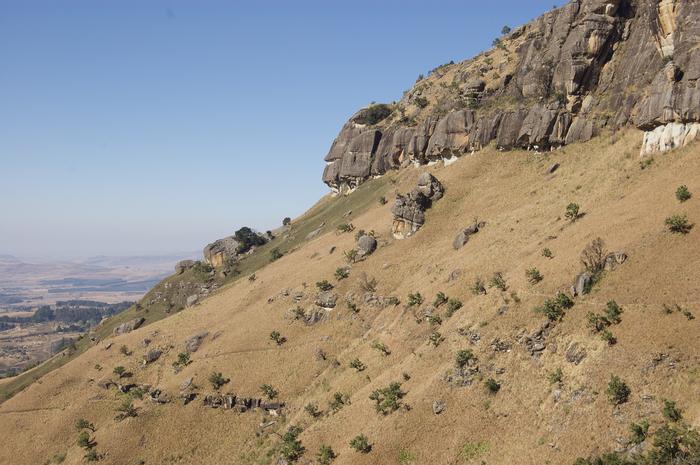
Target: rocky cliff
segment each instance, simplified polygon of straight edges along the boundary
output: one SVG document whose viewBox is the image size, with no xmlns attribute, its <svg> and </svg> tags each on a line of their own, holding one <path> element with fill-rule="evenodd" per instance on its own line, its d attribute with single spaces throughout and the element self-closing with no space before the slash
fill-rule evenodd
<svg viewBox="0 0 700 465">
<path fill-rule="evenodd" d="M 683 146 L 698 134 L 700 126 L 700 47 L 700 2 L 696 0 L 574 0 L 556 9 L 494 41 L 494 48 L 462 63 L 449 63 L 436 68 L 425 79 L 421 76 L 400 101 L 387 105 L 372 105 L 357 112 L 343 127 L 325 158 L 324 182 L 336 191 L 352 189 L 370 177 L 411 164 L 422 164 L 451 159 L 495 143 L 499 149 L 528 148 L 543 150 L 590 139 L 603 131 L 633 126 L 645 131 L 642 154 Z"/>
</svg>

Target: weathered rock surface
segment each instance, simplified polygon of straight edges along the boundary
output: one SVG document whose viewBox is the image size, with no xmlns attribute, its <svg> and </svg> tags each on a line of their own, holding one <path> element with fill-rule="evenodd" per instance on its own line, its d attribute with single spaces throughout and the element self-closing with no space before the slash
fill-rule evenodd
<svg viewBox="0 0 700 465">
<path fill-rule="evenodd" d="M 698 136 L 700 119 L 700 47 L 700 2 L 688 0 L 659 0 L 647 2 L 632 2 L 620 0 L 573 0 L 562 7 L 554 9 L 510 34 L 505 40 L 512 41 L 511 68 L 502 76 L 485 81 L 483 74 L 494 67 L 485 61 L 489 53 L 466 62 L 450 65 L 458 70 L 454 83 L 439 82 L 440 72 L 419 81 L 393 108 L 393 113 L 372 125 L 366 124 L 367 109 L 360 110 L 343 127 L 327 155 L 323 181 L 336 191 L 351 189 L 370 177 L 409 165 L 452 159 L 482 148 L 492 142 L 502 149 L 527 148 L 543 150 L 590 139 L 606 128 L 612 129 L 633 126 L 645 131 L 642 155 L 684 146 Z M 417 104 L 430 91 L 435 104 Z M 408 201 L 405 218 L 416 216 Z M 419 218 L 411 218 L 412 223 L 420 223 Z"/>
<path fill-rule="evenodd" d="M 201 345 L 204 339 L 209 333 L 205 331 L 192 336 L 185 341 L 185 350 L 189 353 L 193 353 L 197 351 Z"/>
<path fill-rule="evenodd" d="M 114 328 L 113 335 L 117 336 L 118 335 L 125 334 L 139 328 L 146 320 L 143 318 L 137 318 L 121 324 Z"/>
<path fill-rule="evenodd" d="M 213 267 L 221 267 L 228 261 L 236 256 L 239 243 L 233 236 L 229 236 L 222 239 L 220 239 L 206 246 L 203 251 L 204 260 Z"/>
<path fill-rule="evenodd" d="M 593 276 L 590 272 L 584 272 L 577 275 L 571 288 L 571 293 L 575 296 L 579 296 L 588 293 L 592 284 Z"/>
<path fill-rule="evenodd" d="M 194 266 L 196 262 L 193 260 L 181 260 L 176 264 L 175 269 L 175 270 L 177 274 L 181 274 L 183 273 Z"/>
<path fill-rule="evenodd" d="M 365 257 L 371 255 L 375 251 L 377 247 L 377 243 L 376 239 L 372 236 L 368 235 L 363 235 L 358 239 L 356 247 L 357 252 L 359 257 Z"/>
<path fill-rule="evenodd" d="M 315 303 L 320 307 L 330 309 L 335 307 L 337 301 L 338 295 L 331 291 L 325 291 L 319 293 L 316 297 Z"/>
<path fill-rule="evenodd" d="M 402 239 L 409 237 L 419 230 L 425 222 L 425 210 L 431 207 L 433 201 L 439 200 L 444 194 L 444 187 L 435 177 L 428 173 L 422 173 L 419 177 L 416 188 L 406 195 L 402 195 L 398 194 L 395 202 L 391 209 L 393 216 L 392 233 L 395 238 Z"/>
<path fill-rule="evenodd" d="M 481 228 L 485 227 L 485 222 L 476 222 L 464 229 L 459 232 L 453 241 L 453 249 L 457 250 L 463 247 L 469 240 L 471 236 L 479 232 Z"/>
<path fill-rule="evenodd" d="M 147 352 L 144 357 L 144 362 L 145 364 L 149 363 L 152 363 L 158 360 L 162 354 L 162 351 L 158 349 L 152 349 Z"/>
</svg>

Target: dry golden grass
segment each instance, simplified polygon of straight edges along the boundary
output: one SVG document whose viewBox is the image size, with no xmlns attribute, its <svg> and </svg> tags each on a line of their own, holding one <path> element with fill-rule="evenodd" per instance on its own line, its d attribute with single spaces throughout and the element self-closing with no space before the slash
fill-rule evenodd
<svg viewBox="0 0 700 465">
<path fill-rule="evenodd" d="M 156 385 L 176 398 L 180 381 L 192 375 L 201 393 L 211 392 L 206 376 L 216 369 L 232 380 L 222 390 L 244 395 L 258 395 L 263 382 L 277 387 L 288 408 L 272 430 L 282 433 L 289 424 L 303 425 L 304 460 L 313 461 L 320 444 L 330 444 L 338 455 L 336 464 L 396 464 L 400 463 L 433 464 L 487 463 L 492 464 L 571 463 L 578 456 L 617 448 L 616 438 L 626 437 L 629 423 L 647 415 L 653 427 L 659 423 L 662 398 L 676 399 L 689 423 L 700 425 L 700 320 L 662 313 L 663 303 L 684 305 L 700 317 L 700 228 L 683 237 L 667 233 L 662 222 L 672 213 L 687 212 L 691 220 L 700 221 L 700 152 L 698 145 L 657 157 L 651 168 L 640 170 L 637 155 L 641 133 L 633 131 L 548 153 L 482 151 L 451 166 L 409 169 L 398 174 L 395 191 L 409 191 L 422 169 L 433 172 L 447 188 L 446 196 L 429 210 L 425 227 L 414 237 L 400 242 L 390 237 L 390 205 L 375 205 L 352 221 L 356 228 L 377 231 L 380 247 L 369 259 L 354 265 L 350 277 L 336 284 L 334 270 L 345 263 L 341 252 L 354 246 L 353 234 L 327 233 L 258 271 L 256 281 L 240 280 L 199 305 L 114 340 L 110 351 L 101 343 L 0 405 L 0 464 L 42 464 L 57 453 L 66 453 L 65 464 L 82 463 L 82 451 L 76 444 L 75 420 L 83 416 L 96 424 L 95 438 L 105 464 L 269 464 L 264 454 L 280 441 L 275 434 L 255 435 L 262 418 L 261 412 L 236 413 L 205 408 L 199 399 L 184 407 L 179 401 L 160 406 L 136 400 L 140 416 L 120 422 L 113 420 L 119 396 L 96 386 L 118 364 L 134 372 L 134 381 Z M 579 255 L 585 245 L 600 235 L 610 250 L 626 250 L 630 260 L 609 274 L 552 329 L 541 357 L 534 360 L 515 339 L 521 331 L 533 332 L 545 321 L 532 309 L 557 291 L 567 289 L 580 268 Z M 362 296 L 357 280 L 363 272 L 378 279 L 378 294 L 398 296 L 404 303 L 408 293 L 419 291 L 430 303 L 439 290 L 463 301 L 464 307 L 444 322 L 439 329 L 446 340 L 436 349 L 426 342 L 432 328 L 426 323 L 417 323 L 411 311 L 402 306 L 377 309 L 358 300 L 359 314 L 354 316 L 343 304 L 347 291 Z M 286 288 L 305 291 L 304 308 L 312 308 L 316 282 L 325 279 L 334 283 L 340 298 L 328 321 L 308 327 L 288 317 L 294 302 L 279 293 Z M 454 365 L 455 352 L 466 347 L 475 350 L 483 379 L 494 377 L 503 384 L 499 393 L 489 394 L 480 380 L 468 387 L 454 387 L 441 379 Z M 623 307 L 622 323 L 611 328 L 619 343 L 610 347 L 585 327 L 586 312 L 599 311 L 613 298 Z M 402 381 L 409 407 L 384 417 L 375 412 L 368 394 L 394 381 Z M 170 367 L 188 336 L 204 330 L 210 333 L 188 367 L 176 375 Z M 611 373 L 620 376 L 633 390 L 629 402 L 613 409 L 604 393 Z M 352 402 L 337 413 L 310 419 L 302 407 L 313 401 L 325 412 L 334 392 L 349 393 Z M 485 296 L 475 296 L 468 290 L 477 275 L 487 280 L 496 270 L 503 273 L 509 288 L 506 294 L 491 288 Z M 453 251 L 451 244 L 456 232 L 477 217 L 488 223 L 462 250 Z M 142 368 L 140 341 L 147 336 L 166 351 L 158 362 Z M 574 341 L 586 349 L 588 355 L 578 366 L 565 361 L 565 347 Z M 369 437 L 373 450 L 368 454 L 355 453 L 347 443 L 360 432 Z M 558 367 L 564 372 L 560 401 L 555 402 L 547 375 Z M 578 202 L 586 216 L 571 224 L 563 218 L 567 203 Z M 673 195 L 680 183 L 699 194 L 680 206 Z M 496 336 L 513 344 L 510 352 L 494 353 L 488 345 Z M 476 346 L 457 333 L 459 327 L 472 327 L 482 335 Z M 545 279 L 534 287 L 526 281 L 525 270 L 535 266 Z M 392 354 L 385 358 L 369 346 L 375 339 L 387 344 Z M 289 340 L 279 348 L 268 337 L 273 329 Z M 347 365 L 357 356 L 368 366 L 361 374 Z M 442 399 L 447 409 L 440 415 L 432 414 L 432 401 Z M 656 353 L 670 354 L 657 368 L 648 368 Z M 328 352 L 326 362 L 313 358 L 317 346 Z M 135 350 L 130 358 L 118 353 L 122 343 Z M 553 161 L 562 165 L 554 175 L 544 174 Z M 553 260 L 541 256 L 543 246 L 553 250 Z M 449 274 L 458 268 L 462 277 L 447 283 Z M 509 300 L 506 314 L 496 313 Z M 509 293 L 516 292 L 521 303 L 515 303 Z"/>
</svg>

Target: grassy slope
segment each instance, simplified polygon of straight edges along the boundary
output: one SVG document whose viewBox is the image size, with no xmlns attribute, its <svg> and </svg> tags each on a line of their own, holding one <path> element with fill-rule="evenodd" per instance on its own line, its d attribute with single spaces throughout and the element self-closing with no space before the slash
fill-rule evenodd
<svg viewBox="0 0 700 465">
<path fill-rule="evenodd" d="M 181 275 L 173 275 L 163 280 L 141 299 L 142 310 L 133 307 L 105 321 L 86 338 L 77 341 L 74 350 L 64 351 L 51 358 L 37 367 L 13 377 L 0 380 L 0 403 L 10 398 L 43 376 L 77 357 L 95 344 L 90 338 L 94 338 L 99 342 L 110 336 L 115 327 L 122 323 L 138 317 L 145 318 L 144 326 L 160 320 L 172 314 L 168 310 L 171 304 L 177 309 L 184 309 L 187 296 L 195 293 L 195 289 L 208 281 L 221 285 L 231 284 L 244 276 L 248 276 L 269 263 L 270 251 L 274 248 L 279 248 L 283 253 L 287 253 L 303 244 L 307 235 L 325 222 L 324 232 L 335 230 L 338 224 L 346 221 L 342 215 L 351 210 L 357 214 L 367 210 L 372 203 L 376 201 L 376 195 L 387 190 L 387 186 L 392 177 L 388 176 L 370 182 L 358 189 L 354 196 L 334 199 L 329 196 L 323 198 L 306 213 L 294 221 L 292 225 L 284 234 L 257 250 L 242 261 L 239 268 L 240 274 L 224 278 L 217 276 L 208 280 L 206 276 L 199 275 L 193 270 L 189 270 Z M 190 293 L 179 291 L 183 288 L 192 290 Z M 158 294 L 165 297 L 159 299 Z"/>
<path fill-rule="evenodd" d="M 243 276 L 256 269 L 257 281 L 237 280 L 198 306 L 113 340 L 114 348 L 94 347 L 0 405 L 0 434 L 8 439 L 0 449 L 0 463 L 40 464 L 56 453 L 67 453 L 65 463 L 82 463 L 82 453 L 75 444 L 74 420 L 84 416 L 96 424 L 97 449 L 105 455 L 103 463 L 176 463 L 221 464 L 270 463 L 267 453 L 279 443 L 276 434 L 290 424 L 303 424 L 307 459 L 312 459 L 321 443 L 330 444 L 339 455 L 334 464 L 409 463 L 571 463 L 576 456 L 617 448 L 617 437 L 626 437 L 628 424 L 647 416 L 654 429 L 659 423 L 661 398 L 676 399 L 690 424 L 700 424 L 700 378 L 698 346 L 699 321 L 662 313 L 661 305 L 677 303 L 698 314 L 700 244 L 698 227 L 682 238 L 664 232 L 663 218 L 683 211 L 700 221 L 700 147 L 696 145 L 659 157 L 649 169 L 640 170 L 637 156 L 640 133 L 632 131 L 617 139 L 603 138 L 548 154 L 485 150 L 450 167 L 427 167 L 446 185 L 447 193 L 427 214 L 427 225 L 410 240 L 396 241 L 390 237 L 390 206 L 376 203 L 378 196 L 411 189 L 420 170 L 411 168 L 398 174 L 395 186 L 386 177 L 368 184 L 347 199 L 325 199 L 307 214 L 309 232 L 325 220 L 328 233 L 310 242 L 286 245 L 296 250 L 267 267 L 243 269 Z M 176 396 L 180 382 L 191 375 L 202 393 L 212 392 L 205 378 L 215 369 L 232 379 L 225 389 L 243 395 L 257 395 L 263 382 L 274 385 L 288 405 L 285 416 L 261 437 L 254 435 L 263 419 L 260 412 L 241 414 L 204 408 L 198 400 L 184 407 L 178 402 L 160 406 L 138 401 L 139 417 L 120 422 L 113 421 L 120 395 L 96 386 L 118 363 L 132 370 L 135 381 L 153 384 Z M 548 336 L 549 348 L 535 360 L 516 341 L 522 331 L 532 332 L 544 322 L 531 309 L 558 290 L 567 288 L 579 268 L 579 251 L 596 236 L 604 237 L 610 250 L 624 249 L 630 257 L 627 263 L 605 277 L 592 294 L 580 299 Z M 377 231 L 381 248 L 366 261 L 354 265 L 350 278 L 336 284 L 341 301 L 329 320 L 309 328 L 288 318 L 294 304 L 283 289 L 304 291 L 303 308 L 313 308 L 314 282 L 332 278 L 334 270 L 344 262 L 340 252 L 353 246 L 353 236 L 331 231 L 350 208 L 355 227 Z M 431 327 L 417 323 L 412 310 L 401 307 L 375 308 L 358 299 L 359 315 L 352 315 L 341 302 L 349 291 L 361 297 L 357 278 L 365 273 L 378 279 L 378 293 L 401 297 L 419 290 L 429 301 L 439 290 L 464 301 L 463 309 L 440 325 L 445 341 L 436 349 L 426 343 Z M 497 395 L 490 395 L 480 382 L 458 389 L 442 379 L 453 368 L 455 351 L 470 347 L 478 357 L 481 376 L 498 378 L 503 387 Z M 619 342 L 610 348 L 586 328 L 586 312 L 600 311 L 612 297 L 623 306 L 622 323 L 611 328 Z M 368 396 L 374 389 L 402 379 L 403 372 L 411 375 L 403 385 L 410 408 L 385 417 L 375 413 Z M 184 372 L 175 375 L 170 367 L 188 336 L 204 329 L 211 333 Z M 337 413 L 312 420 L 302 411 L 305 404 L 316 401 L 324 412 L 334 392 L 348 393 L 352 403 Z M 633 390 L 629 402 L 615 409 L 606 401 L 605 388 L 610 374 L 620 375 Z M 490 288 L 486 296 L 473 296 L 469 289 L 476 276 L 487 278 L 496 271 L 503 272 L 510 288 L 505 294 Z M 487 226 L 458 252 L 450 247 L 455 233 L 475 217 L 486 220 Z M 158 362 L 142 368 L 139 341 L 148 335 L 165 353 Z M 348 441 L 362 431 L 374 445 L 371 454 L 360 455 L 348 448 Z M 563 220 L 563 209 L 571 200 L 580 203 L 586 215 L 572 225 Z M 567 362 L 563 354 L 574 341 L 586 349 L 587 356 L 579 366 Z M 558 403 L 546 375 L 560 367 L 565 375 Z M 697 196 L 680 206 L 672 194 L 679 184 L 686 184 Z M 524 272 L 534 265 L 540 269 L 545 280 L 534 287 L 526 282 Z M 457 333 L 462 326 L 480 332 L 481 341 L 474 346 Z M 496 336 L 512 344 L 511 352 L 495 352 L 488 346 Z M 386 343 L 393 353 L 384 358 L 369 346 L 374 339 Z M 276 329 L 289 339 L 277 348 L 267 336 Z M 347 365 L 357 356 L 369 367 L 359 375 Z M 446 402 L 446 412 L 436 417 L 430 408 L 436 398 Z M 326 361 L 316 361 L 313 351 L 320 346 L 329 354 Z M 117 353 L 121 343 L 135 349 L 131 358 Z M 670 357 L 654 368 L 650 363 L 657 352 Z M 543 174 L 554 160 L 563 165 L 554 175 Z M 453 269 L 463 272 L 458 281 L 446 282 Z M 555 253 L 550 261 L 540 255 L 545 245 Z M 516 292 L 522 302 L 515 304 L 509 292 Z M 473 460 L 462 453 L 479 449 Z M 299 229 L 295 241 L 308 233 Z M 505 315 L 496 311 L 507 304 Z"/>
</svg>

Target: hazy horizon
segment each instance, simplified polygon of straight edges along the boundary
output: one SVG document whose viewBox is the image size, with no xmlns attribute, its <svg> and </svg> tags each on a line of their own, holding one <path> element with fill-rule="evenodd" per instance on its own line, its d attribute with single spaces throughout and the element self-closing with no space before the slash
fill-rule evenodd
<svg viewBox="0 0 700 465">
<path fill-rule="evenodd" d="M 98 255 L 152 255 L 202 249 L 204 245 L 245 225 L 264 231 L 278 226 L 284 216 L 298 216 L 329 190 L 322 183 L 323 158 L 343 123 L 353 112 L 372 101 L 386 102 L 401 99 L 401 89 L 409 89 L 418 75 L 446 62 L 467 59 L 490 47 L 504 25 L 519 26 L 552 7 L 548 2 L 501 1 L 499 15 L 493 15 L 493 5 L 450 0 L 426 9 L 424 2 L 402 1 L 334 3 L 320 1 L 270 2 L 264 10 L 249 4 L 219 1 L 93 2 L 89 1 L 41 2 L 31 0 L 0 5 L 0 54 L 3 58 L 0 91 L 4 109 L 0 129 L 0 254 L 40 257 L 88 257 Z"/>
</svg>

